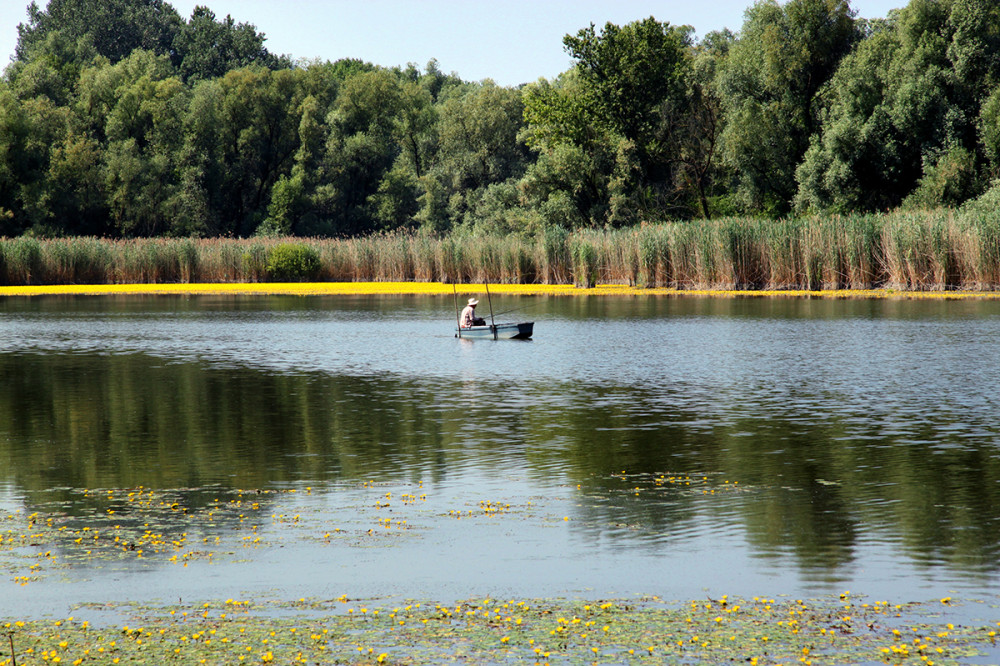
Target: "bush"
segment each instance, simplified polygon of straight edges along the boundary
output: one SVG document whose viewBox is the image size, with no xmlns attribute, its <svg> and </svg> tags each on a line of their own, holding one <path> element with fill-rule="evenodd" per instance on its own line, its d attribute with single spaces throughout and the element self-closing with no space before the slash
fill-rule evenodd
<svg viewBox="0 0 1000 666">
<path fill-rule="evenodd" d="M 302 244 L 285 243 L 277 245 L 270 249 L 267 256 L 267 273 L 270 280 L 282 282 L 307 281 L 315 279 L 320 269 L 320 262 L 318 253 L 312 247 Z"/>
</svg>

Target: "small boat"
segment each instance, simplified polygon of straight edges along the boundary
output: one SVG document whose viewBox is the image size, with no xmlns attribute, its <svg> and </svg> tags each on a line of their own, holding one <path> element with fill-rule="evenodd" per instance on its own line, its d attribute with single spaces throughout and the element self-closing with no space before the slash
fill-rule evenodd
<svg viewBox="0 0 1000 666">
<path fill-rule="evenodd" d="M 519 323 L 500 323 L 492 325 L 475 326 L 457 329 L 456 337 L 474 339 L 530 339 L 533 332 L 533 322 L 523 322 Z"/>
</svg>

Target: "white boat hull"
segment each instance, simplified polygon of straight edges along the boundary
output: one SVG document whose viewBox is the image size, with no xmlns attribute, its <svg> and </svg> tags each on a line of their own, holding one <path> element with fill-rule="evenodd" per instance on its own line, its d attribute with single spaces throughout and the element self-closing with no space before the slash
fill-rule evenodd
<svg viewBox="0 0 1000 666">
<path fill-rule="evenodd" d="M 494 326 L 488 325 L 457 329 L 456 337 L 472 339 L 530 339 L 533 333 L 533 322 L 523 322 L 519 323 L 501 323 Z"/>
</svg>

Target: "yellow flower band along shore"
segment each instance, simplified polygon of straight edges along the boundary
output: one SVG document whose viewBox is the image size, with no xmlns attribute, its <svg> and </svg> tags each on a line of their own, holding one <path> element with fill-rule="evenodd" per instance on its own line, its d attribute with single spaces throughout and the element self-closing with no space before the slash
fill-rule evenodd
<svg viewBox="0 0 1000 666">
<path fill-rule="evenodd" d="M 0 286 L 0 296 L 14 297 L 60 295 L 100 296 L 109 295 L 294 295 L 303 296 L 326 295 L 432 295 L 477 294 L 485 292 L 486 286 L 480 283 L 460 284 L 429 282 L 321 282 L 317 283 L 189 283 L 145 284 Z M 605 284 L 590 288 L 581 288 L 570 285 L 518 284 L 490 284 L 489 289 L 492 294 L 536 296 L 661 296 L 681 297 L 690 296 L 729 298 L 740 297 L 771 297 L 857 299 L 931 299 L 962 300 L 967 299 L 1000 300 L 1000 291 L 904 291 L 889 289 L 849 290 L 738 290 L 643 288 L 623 285 Z"/>
</svg>

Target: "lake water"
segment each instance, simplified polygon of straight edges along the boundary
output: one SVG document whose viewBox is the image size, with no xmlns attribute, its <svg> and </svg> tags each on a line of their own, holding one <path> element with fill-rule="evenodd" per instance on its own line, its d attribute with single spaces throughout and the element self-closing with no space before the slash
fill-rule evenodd
<svg viewBox="0 0 1000 666">
<path fill-rule="evenodd" d="M 649 594 L 677 600 L 720 595 L 822 595 L 846 590 L 896 602 L 996 590 L 1000 574 L 1000 302 L 768 299 L 494 297 L 494 310 L 520 309 L 501 318 L 536 321 L 534 341 L 456 340 L 451 297 L 81 298 L 6 299 L 0 304 L 0 553 L 2 604 L 13 614 L 61 613 L 76 603 L 131 599 L 403 597 L 448 600 L 478 595 L 616 597 Z"/>
</svg>

